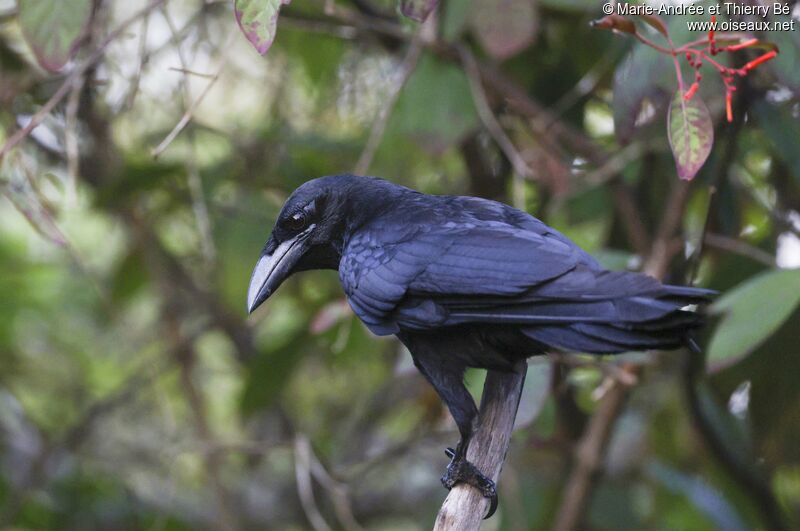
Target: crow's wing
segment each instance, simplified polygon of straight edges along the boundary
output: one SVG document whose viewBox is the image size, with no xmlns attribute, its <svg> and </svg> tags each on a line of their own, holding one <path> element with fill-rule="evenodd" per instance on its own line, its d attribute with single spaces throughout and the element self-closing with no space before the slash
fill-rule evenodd
<svg viewBox="0 0 800 531">
<path fill-rule="evenodd" d="M 497 221 L 469 222 L 444 222 L 436 224 L 401 224 L 379 220 L 360 230 L 346 243 L 339 269 L 340 278 L 353 310 L 374 333 L 382 335 L 396 333 L 400 327 L 429 328 L 451 324 L 447 305 L 437 303 L 453 297 L 471 301 L 476 310 L 489 309 L 481 301 L 485 299 L 489 304 L 493 299 L 513 300 L 535 287 L 565 274 L 585 261 L 585 253 L 562 237 L 555 237 L 543 223 L 540 230 L 526 230 Z M 485 320 L 478 316 L 472 321 Z"/>
<path fill-rule="evenodd" d="M 346 245 L 339 268 L 340 277 L 351 306 L 364 323 L 375 333 L 381 335 L 396 333 L 402 328 L 420 330 L 475 323 L 514 325 L 524 334 L 540 343 L 567 350 L 606 353 L 653 348 L 672 348 L 680 345 L 687 329 L 700 324 L 700 315 L 681 309 L 687 305 L 707 301 L 714 291 L 665 285 L 646 275 L 602 270 L 590 257 L 564 237 L 531 217 L 523 226 L 492 220 L 414 224 L 379 221 L 357 232 Z"/>
</svg>

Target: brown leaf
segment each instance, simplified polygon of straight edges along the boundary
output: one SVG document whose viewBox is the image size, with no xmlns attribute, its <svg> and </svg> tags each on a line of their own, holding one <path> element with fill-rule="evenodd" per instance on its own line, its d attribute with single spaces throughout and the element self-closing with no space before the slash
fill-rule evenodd
<svg viewBox="0 0 800 531">
<path fill-rule="evenodd" d="M 533 43 L 538 29 L 538 17 L 535 5 L 529 0 L 483 0 L 473 4 L 473 9 L 471 13 L 471 24 L 484 50 L 493 57 L 500 60 L 506 59 L 520 52 Z"/>
<path fill-rule="evenodd" d="M 655 15 L 646 14 L 638 15 L 643 21 L 655 29 L 665 37 L 669 39 L 669 33 L 666 25 L 663 20 L 659 17 Z"/>
<path fill-rule="evenodd" d="M 630 19 L 620 15 L 612 14 L 593 21 L 590 23 L 592 27 L 603 29 L 607 29 L 632 34 L 636 34 L 637 31 L 634 22 Z"/>
</svg>

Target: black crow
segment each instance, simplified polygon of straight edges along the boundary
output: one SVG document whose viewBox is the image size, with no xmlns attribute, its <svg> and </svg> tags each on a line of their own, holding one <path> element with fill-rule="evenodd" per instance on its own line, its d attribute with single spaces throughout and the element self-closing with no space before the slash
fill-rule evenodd
<svg viewBox="0 0 800 531">
<path fill-rule="evenodd" d="M 527 213 L 498 202 L 473 197 L 428 195 L 377 178 L 343 175 L 317 178 L 298 187 L 285 203 L 254 270 L 248 292 L 247 309 L 252 312 L 273 293 L 286 278 L 298 270 L 336 269 L 353 312 L 377 335 L 395 334 L 410 351 L 416 366 L 441 396 L 456 422 L 461 438 L 441 482 L 448 488 L 461 481 L 477 487 L 496 506 L 495 484 L 464 458 L 478 410 L 462 379 L 467 367 L 510 371 L 518 360 L 553 350 L 606 354 L 635 350 L 670 349 L 684 345 L 690 329 L 700 325 L 700 316 L 685 307 L 708 300 L 713 291 L 661 284 L 657 279 L 638 273 L 609 271 L 563 235 Z"/>
</svg>

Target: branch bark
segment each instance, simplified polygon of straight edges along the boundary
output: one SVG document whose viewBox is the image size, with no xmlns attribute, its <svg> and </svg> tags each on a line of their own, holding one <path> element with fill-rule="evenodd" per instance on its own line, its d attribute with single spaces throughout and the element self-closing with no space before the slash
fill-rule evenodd
<svg viewBox="0 0 800 531">
<path fill-rule="evenodd" d="M 512 372 L 487 371 L 476 430 L 468 448 L 467 459 L 491 479 L 497 482 L 505 460 L 525 378 L 527 365 L 525 361 L 519 361 Z M 490 503 L 477 490 L 467 485 L 458 484 L 450 491 L 437 516 L 433 531 L 471 531 L 478 530 Z"/>
<path fill-rule="evenodd" d="M 555 531 L 570 531 L 578 529 L 591 497 L 591 491 L 600 471 L 605 450 L 617 418 L 621 413 L 630 387 L 617 381 L 606 393 L 602 401 L 593 415 L 575 451 L 575 460 L 571 474 L 563 491 L 562 500 L 552 528 Z M 636 368 L 624 366 L 623 370 L 632 377 L 637 377 Z"/>
</svg>

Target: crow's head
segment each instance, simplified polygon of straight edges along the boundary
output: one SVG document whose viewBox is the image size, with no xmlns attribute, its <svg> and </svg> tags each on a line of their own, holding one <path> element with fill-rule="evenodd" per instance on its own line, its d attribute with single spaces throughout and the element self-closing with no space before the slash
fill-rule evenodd
<svg viewBox="0 0 800 531">
<path fill-rule="evenodd" d="M 252 312 L 272 294 L 286 278 L 298 271 L 314 269 L 337 269 L 346 232 L 355 217 L 363 215 L 362 209 L 353 206 L 352 198 L 357 198 L 386 182 L 377 179 L 347 175 L 338 175 L 318 178 L 307 182 L 294 191 L 283 206 L 270 236 L 254 269 L 248 291 L 247 306 L 248 312 Z"/>
</svg>

